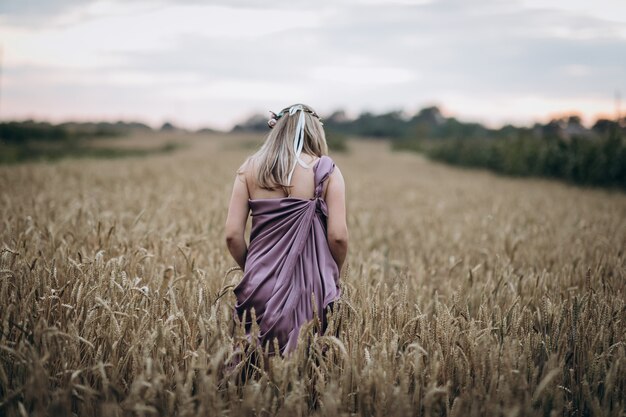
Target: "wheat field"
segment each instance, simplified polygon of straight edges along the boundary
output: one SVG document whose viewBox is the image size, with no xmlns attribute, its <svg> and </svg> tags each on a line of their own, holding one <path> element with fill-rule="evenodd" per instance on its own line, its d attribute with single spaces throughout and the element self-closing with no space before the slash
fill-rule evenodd
<svg viewBox="0 0 626 417">
<path fill-rule="evenodd" d="M 181 137 L 186 146 L 176 152 L 147 157 L 106 160 L 78 159 L 0 167 L 0 363 L 0 415 L 153 416 L 157 415 L 302 416 L 626 416 L 626 389 L 626 195 L 616 191 L 577 187 L 549 180 L 500 177 L 484 171 L 458 169 L 428 161 L 416 153 L 392 153 L 385 142 L 350 141 L 348 154 L 331 154 L 346 178 L 350 244 L 347 269 L 341 278 L 343 294 L 325 335 L 317 335 L 315 321 L 302 330 L 300 348 L 288 359 L 272 358 L 257 366 L 245 361 L 232 372 L 226 367 L 236 346 L 243 346 L 242 328 L 233 324 L 233 286 L 242 276 L 224 246 L 223 227 L 235 171 L 262 136 L 217 135 Z"/>
</svg>

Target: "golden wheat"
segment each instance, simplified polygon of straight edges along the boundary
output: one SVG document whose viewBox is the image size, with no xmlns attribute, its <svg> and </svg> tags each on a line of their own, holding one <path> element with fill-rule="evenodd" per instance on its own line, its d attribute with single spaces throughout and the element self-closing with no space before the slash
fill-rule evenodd
<svg viewBox="0 0 626 417">
<path fill-rule="evenodd" d="M 0 415 L 302 415 L 442 416 L 525 415 L 624 416 L 626 404 L 626 303 L 625 298 L 626 196 L 619 193 L 571 186 L 546 180 L 501 178 L 483 171 L 468 171 L 435 164 L 415 154 L 389 152 L 382 142 L 353 142 L 348 155 L 333 155 L 347 180 L 350 237 L 349 268 L 342 278 L 343 296 L 324 336 L 316 334 L 316 320 L 303 328 L 300 347 L 289 359 L 272 358 L 267 363 L 258 351 L 259 364 L 242 361 L 233 372 L 226 368 L 239 349 L 252 355 L 241 326 L 233 325 L 233 287 L 241 276 L 223 245 L 223 226 L 233 177 L 255 137 L 218 136 L 181 138 L 190 146 L 171 155 L 115 160 L 66 160 L 51 164 L 28 164 L 0 167 L 2 229 L 0 233 Z"/>
</svg>

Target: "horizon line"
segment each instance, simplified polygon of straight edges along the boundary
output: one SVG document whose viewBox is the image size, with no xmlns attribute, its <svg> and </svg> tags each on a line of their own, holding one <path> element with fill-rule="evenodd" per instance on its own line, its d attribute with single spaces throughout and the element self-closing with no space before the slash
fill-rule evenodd
<svg viewBox="0 0 626 417">
<path fill-rule="evenodd" d="M 618 121 L 626 118 L 626 114 L 622 114 L 618 107 L 613 115 L 606 112 L 597 112 L 592 115 L 587 115 L 580 111 L 572 110 L 566 110 L 551 112 L 542 117 L 533 118 L 531 122 L 519 123 L 506 121 L 494 123 L 487 122 L 478 118 L 464 118 L 443 109 L 440 105 L 433 104 L 424 106 L 413 112 L 407 112 L 404 108 L 378 112 L 364 110 L 354 113 L 341 108 L 331 111 L 327 117 L 321 117 L 324 119 L 335 113 L 343 111 L 347 114 L 353 114 L 347 119 L 352 121 L 364 114 L 371 114 L 377 116 L 397 112 L 406 114 L 410 117 L 417 114 L 422 110 L 429 108 L 436 107 L 446 119 L 453 118 L 463 123 L 477 123 L 489 129 L 497 130 L 507 126 L 513 126 L 519 128 L 530 128 L 537 124 L 546 124 L 553 120 L 563 119 L 572 116 L 578 116 L 581 120 L 581 125 L 590 129 L 597 121 L 602 120 Z M 195 131 L 206 129 L 227 133 L 256 116 L 263 116 L 262 112 L 248 112 L 246 116 L 242 116 L 240 120 L 227 128 L 221 128 L 201 123 L 193 124 L 176 121 L 176 117 L 162 117 L 160 122 L 147 122 L 145 116 L 131 117 L 133 116 L 111 117 L 106 116 L 99 118 L 95 117 L 75 116 L 50 117 L 31 115 L 20 117 L 5 118 L 0 114 L 0 123 L 9 123 L 14 122 L 21 123 L 29 121 L 40 123 L 48 123 L 52 125 L 59 125 L 69 123 L 139 123 L 147 126 L 154 130 L 158 130 L 168 123 L 177 128 L 188 131 Z M 590 119 L 594 121 L 589 123 Z"/>
</svg>

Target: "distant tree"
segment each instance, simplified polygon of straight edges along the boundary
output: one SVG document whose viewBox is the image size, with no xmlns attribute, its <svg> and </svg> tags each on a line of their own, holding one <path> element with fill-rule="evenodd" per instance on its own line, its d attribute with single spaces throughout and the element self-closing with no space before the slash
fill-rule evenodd
<svg viewBox="0 0 626 417">
<path fill-rule="evenodd" d="M 554 138 L 564 138 L 564 124 L 562 119 L 552 119 L 551 121 L 542 127 L 542 133 L 543 137 Z"/>
<path fill-rule="evenodd" d="M 206 128 L 201 128 L 196 130 L 196 133 L 205 134 L 209 134 L 219 132 L 218 130 L 212 128 L 204 127 Z"/>
<path fill-rule="evenodd" d="M 445 119 L 441 113 L 440 109 L 436 106 L 431 106 L 422 109 L 413 117 L 413 121 L 424 121 L 433 125 L 438 125 L 444 123 Z"/>
<path fill-rule="evenodd" d="M 510 138 L 514 137 L 518 130 L 519 129 L 510 124 L 506 124 L 496 131 L 498 137 L 503 138 Z"/>
<path fill-rule="evenodd" d="M 567 117 L 567 124 L 570 125 L 575 125 L 582 126 L 581 117 L 577 115 L 571 115 Z"/>
<path fill-rule="evenodd" d="M 160 130 L 163 131 L 169 131 L 178 130 L 178 128 L 171 123 L 170 122 L 166 122 L 161 126 Z"/>
<path fill-rule="evenodd" d="M 259 114 L 255 114 L 247 119 L 242 123 L 236 125 L 232 130 L 236 132 L 242 132 L 240 131 L 249 132 L 266 132 L 268 129 L 267 120 L 268 122 L 268 116 L 263 115 Z"/>
<path fill-rule="evenodd" d="M 331 115 L 326 118 L 325 117 L 324 123 L 343 123 L 348 122 L 348 118 L 345 111 L 343 110 L 335 110 Z"/>
<path fill-rule="evenodd" d="M 617 123 L 615 121 L 607 119 L 601 118 L 602 119 L 598 119 L 592 127 L 592 130 L 602 135 L 608 135 L 611 131 L 612 129 L 616 127 Z"/>
</svg>

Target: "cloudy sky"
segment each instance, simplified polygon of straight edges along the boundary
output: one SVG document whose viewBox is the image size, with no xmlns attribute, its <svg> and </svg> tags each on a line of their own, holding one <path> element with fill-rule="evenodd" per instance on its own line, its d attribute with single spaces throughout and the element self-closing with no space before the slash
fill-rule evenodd
<svg viewBox="0 0 626 417">
<path fill-rule="evenodd" d="M 0 41 L 2 70 L 0 77 L 0 119 L 89 120 L 138 120 L 157 126 L 167 120 L 192 128 L 208 126 L 228 128 L 252 113 L 278 109 L 295 102 L 306 102 L 324 115 L 341 108 L 354 115 L 364 111 L 417 110 L 427 105 L 439 105 L 446 114 L 495 126 L 506 123 L 526 124 L 576 110 L 588 124 L 597 114 L 615 115 L 616 91 L 626 96 L 626 0 L 362 0 L 270 1 L 234 0 L 0 0 Z"/>
</svg>

